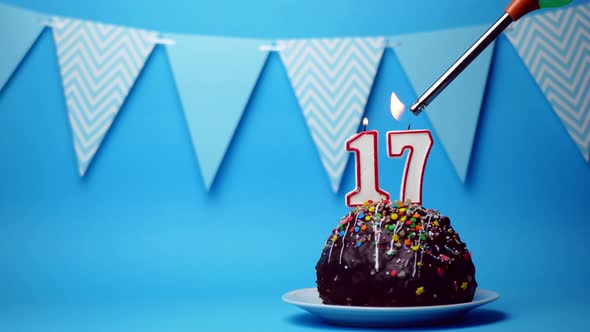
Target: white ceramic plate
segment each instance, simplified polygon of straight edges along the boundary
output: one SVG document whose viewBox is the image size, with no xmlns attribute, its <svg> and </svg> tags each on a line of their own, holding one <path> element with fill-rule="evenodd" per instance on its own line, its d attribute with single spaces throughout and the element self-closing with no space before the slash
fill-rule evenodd
<svg viewBox="0 0 590 332">
<path fill-rule="evenodd" d="M 449 305 L 414 307 L 368 307 L 329 305 L 323 304 L 319 296 L 316 288 L 305 288 L 287 293 L 281 298 L 286 302 L 297 306 L 317 316 L 322 320 L 332 324 L 354 326 L 403 326 L 421 324 L 432 324 L 455 319 L 478 307 L 491 302 L 499 298 L 499 294 L 489 290 L 477 289 L 472 302 Z"/>
</svg>

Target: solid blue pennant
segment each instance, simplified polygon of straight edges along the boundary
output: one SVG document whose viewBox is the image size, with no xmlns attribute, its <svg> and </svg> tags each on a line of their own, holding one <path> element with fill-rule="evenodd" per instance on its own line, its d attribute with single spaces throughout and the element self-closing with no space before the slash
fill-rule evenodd
<svg viewBox="0 0 590 332">
<path fill-rule="evenodd" d="M 269 52 L 259 49 L 266 42 L 261 40 L 185 35 L 168 35 L 176 44 L 167 46 L 167 51 L 181 101 L 204 183 L 206 188 L 210 189 L 247 104 Z"/>
<path fill-rule="evenodd" d="M 37 39 L 44 27 L 40 21 L 43 16 L 33 12 L 16 8 L 8 5 L 0 4 L 0 44 L 2 49 L 0 57 L 0 92 Z"/>
</svg>

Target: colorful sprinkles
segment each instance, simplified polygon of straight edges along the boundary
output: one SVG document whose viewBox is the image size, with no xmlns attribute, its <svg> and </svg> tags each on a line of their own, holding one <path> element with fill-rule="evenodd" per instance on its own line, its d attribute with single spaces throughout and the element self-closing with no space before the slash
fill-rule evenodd
<svg viewBox="0 0 590 332">
<path fill-rule="evenodd" d="M 425 289 L 422 285 L 420 288 L 419 286 L 416 290 L 416 292 L 415 292 L 417 296 L 418 296 L 422 295 L 425 291 Z"/>
</svg>

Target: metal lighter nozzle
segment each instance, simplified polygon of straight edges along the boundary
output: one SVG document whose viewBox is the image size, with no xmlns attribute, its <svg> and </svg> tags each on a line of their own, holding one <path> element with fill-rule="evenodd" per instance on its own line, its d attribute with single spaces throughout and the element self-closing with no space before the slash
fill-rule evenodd
<svg viewBox="0 0 590 332">
<path fill-rule="evenodd" d="M 425 109 L 427 105 L 422 101 L 418 100 L 417 102 L 410 106 L 410 110 L 413 114 L 418 115 Z"/>
</svg>

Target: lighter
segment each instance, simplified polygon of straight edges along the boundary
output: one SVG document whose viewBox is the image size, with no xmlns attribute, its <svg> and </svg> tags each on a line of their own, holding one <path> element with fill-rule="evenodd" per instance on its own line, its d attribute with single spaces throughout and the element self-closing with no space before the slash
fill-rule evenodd
<svg viewBox="0 0 590 332">
<path fill-rule="evenodd" d="M 542 8 L 547 8 L 564 6 L 572 2 L 572 0 L 513 0 L 505 10 L 504 14 L 452 65 L 409 109 L 416 115 L 419 115 L 431 101 L 435 98 L 474 60 L 513 22 L 515 22 L 523 16 L 535 10 Z"/>
</svg>

